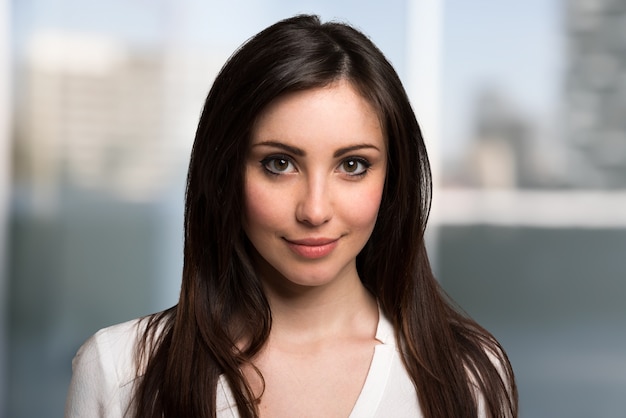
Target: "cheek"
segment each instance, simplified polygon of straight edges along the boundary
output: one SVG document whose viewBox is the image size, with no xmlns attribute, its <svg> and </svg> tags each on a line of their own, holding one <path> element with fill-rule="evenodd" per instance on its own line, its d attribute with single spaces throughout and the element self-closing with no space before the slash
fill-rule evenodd
<svg viewBox="0 0 626 418">
<path fill-rule="evenodd" d="M 244 187 L 245 195 L 244 219 L 243 223 L 248 236 L 254 235 L 256 231 L 276 225 L 278 219 L 282 219 L 282 215 L 276 206 L 272 204 L 274 199 L 270 191 L 266 190 L 252 182 L 248 181 Z"/>
<path fill-rule="evenodd" d="M 378 187 L 369 188 L 360 192 L 360 193 L 347 200 L 349 207 L 345 208 L 349 211 L 353 224 L 371 232 L 375 224 L 380 206 L 382 194 L 382 186 Z"/>
</svg>

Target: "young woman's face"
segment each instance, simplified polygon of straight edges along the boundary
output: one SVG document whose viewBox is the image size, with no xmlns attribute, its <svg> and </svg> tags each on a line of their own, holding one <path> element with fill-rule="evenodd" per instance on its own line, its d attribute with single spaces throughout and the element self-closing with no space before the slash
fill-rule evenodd
<svg viewBox="0 0 626 418">
<path fill-rule="evenodd" d="M 322 286 L 344 280 L 357 278 L 356 257 L 371 235 L 377 216 L 386 175 L 386 142 L 375 109 L 346 81 L 339 81 L 329 86 L 290 94 L 276 100 L 261 115 L 254 127 L 246 162 L 244 191 L 245 199 L 244 230 L 256 251 L 255 266 L 262 280 L 285 286 Z"/>
</svg>

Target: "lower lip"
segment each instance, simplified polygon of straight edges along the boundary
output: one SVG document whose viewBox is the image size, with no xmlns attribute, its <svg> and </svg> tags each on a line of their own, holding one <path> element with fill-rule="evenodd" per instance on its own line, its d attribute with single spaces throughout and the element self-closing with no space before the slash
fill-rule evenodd
<svg viewBox="0 0 626 418">
<path fill-rule="evenodd" d="M 289 248 L 295 253 L 300 256 L 304 258 L 311 259 L 316 259 L 324 257 L 331 253 L 334 250 L 338 243 L 338 241 L 333 241 L 329 243 L 321 245 L 307 245 L 297 244 L 287 241 Z"/>
</svg>

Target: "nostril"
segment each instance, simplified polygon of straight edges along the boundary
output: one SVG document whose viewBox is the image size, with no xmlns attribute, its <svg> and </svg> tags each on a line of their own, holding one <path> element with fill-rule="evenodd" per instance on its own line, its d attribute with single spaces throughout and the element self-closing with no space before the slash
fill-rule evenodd
<svg viewBox="0 0 626 418">
<path fill-rule="evenodd" d="M 301 202 L 296 211 L 296 217 L 298 221 L 315 226 L 321 225 L 329 221 L 332 216 L 332 210 L 326 199 L 320 199 L 310 195 Z"/>
</svg>

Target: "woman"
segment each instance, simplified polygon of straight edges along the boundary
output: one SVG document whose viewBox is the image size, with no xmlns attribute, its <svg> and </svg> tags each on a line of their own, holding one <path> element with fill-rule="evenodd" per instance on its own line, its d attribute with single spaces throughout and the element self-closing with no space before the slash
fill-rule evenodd
<svg viewBox="0 0 626 418">
<path fill-rule="evenodd" d="M 202 417 L 510 417 L 517 417 L 517 396 L 512 370 L 503 349 L 488 332 L 456 311 L 434 279 L 423 242 L 430 201 L 431 181 L 427 155 L 416 119 L 397 75 L 380 51 L 361 33 L 344 24 L 322 23 L 314 16 L 296 16 L 269 27 L 243 45 L 224 66 L 208 95 L 197 131 L 189 169 L 186 200 L 184 266 L 180 303 L 167 311 L 100 331 L 82 347 L 76 357 L 65 416 Z"/>
</svg>

